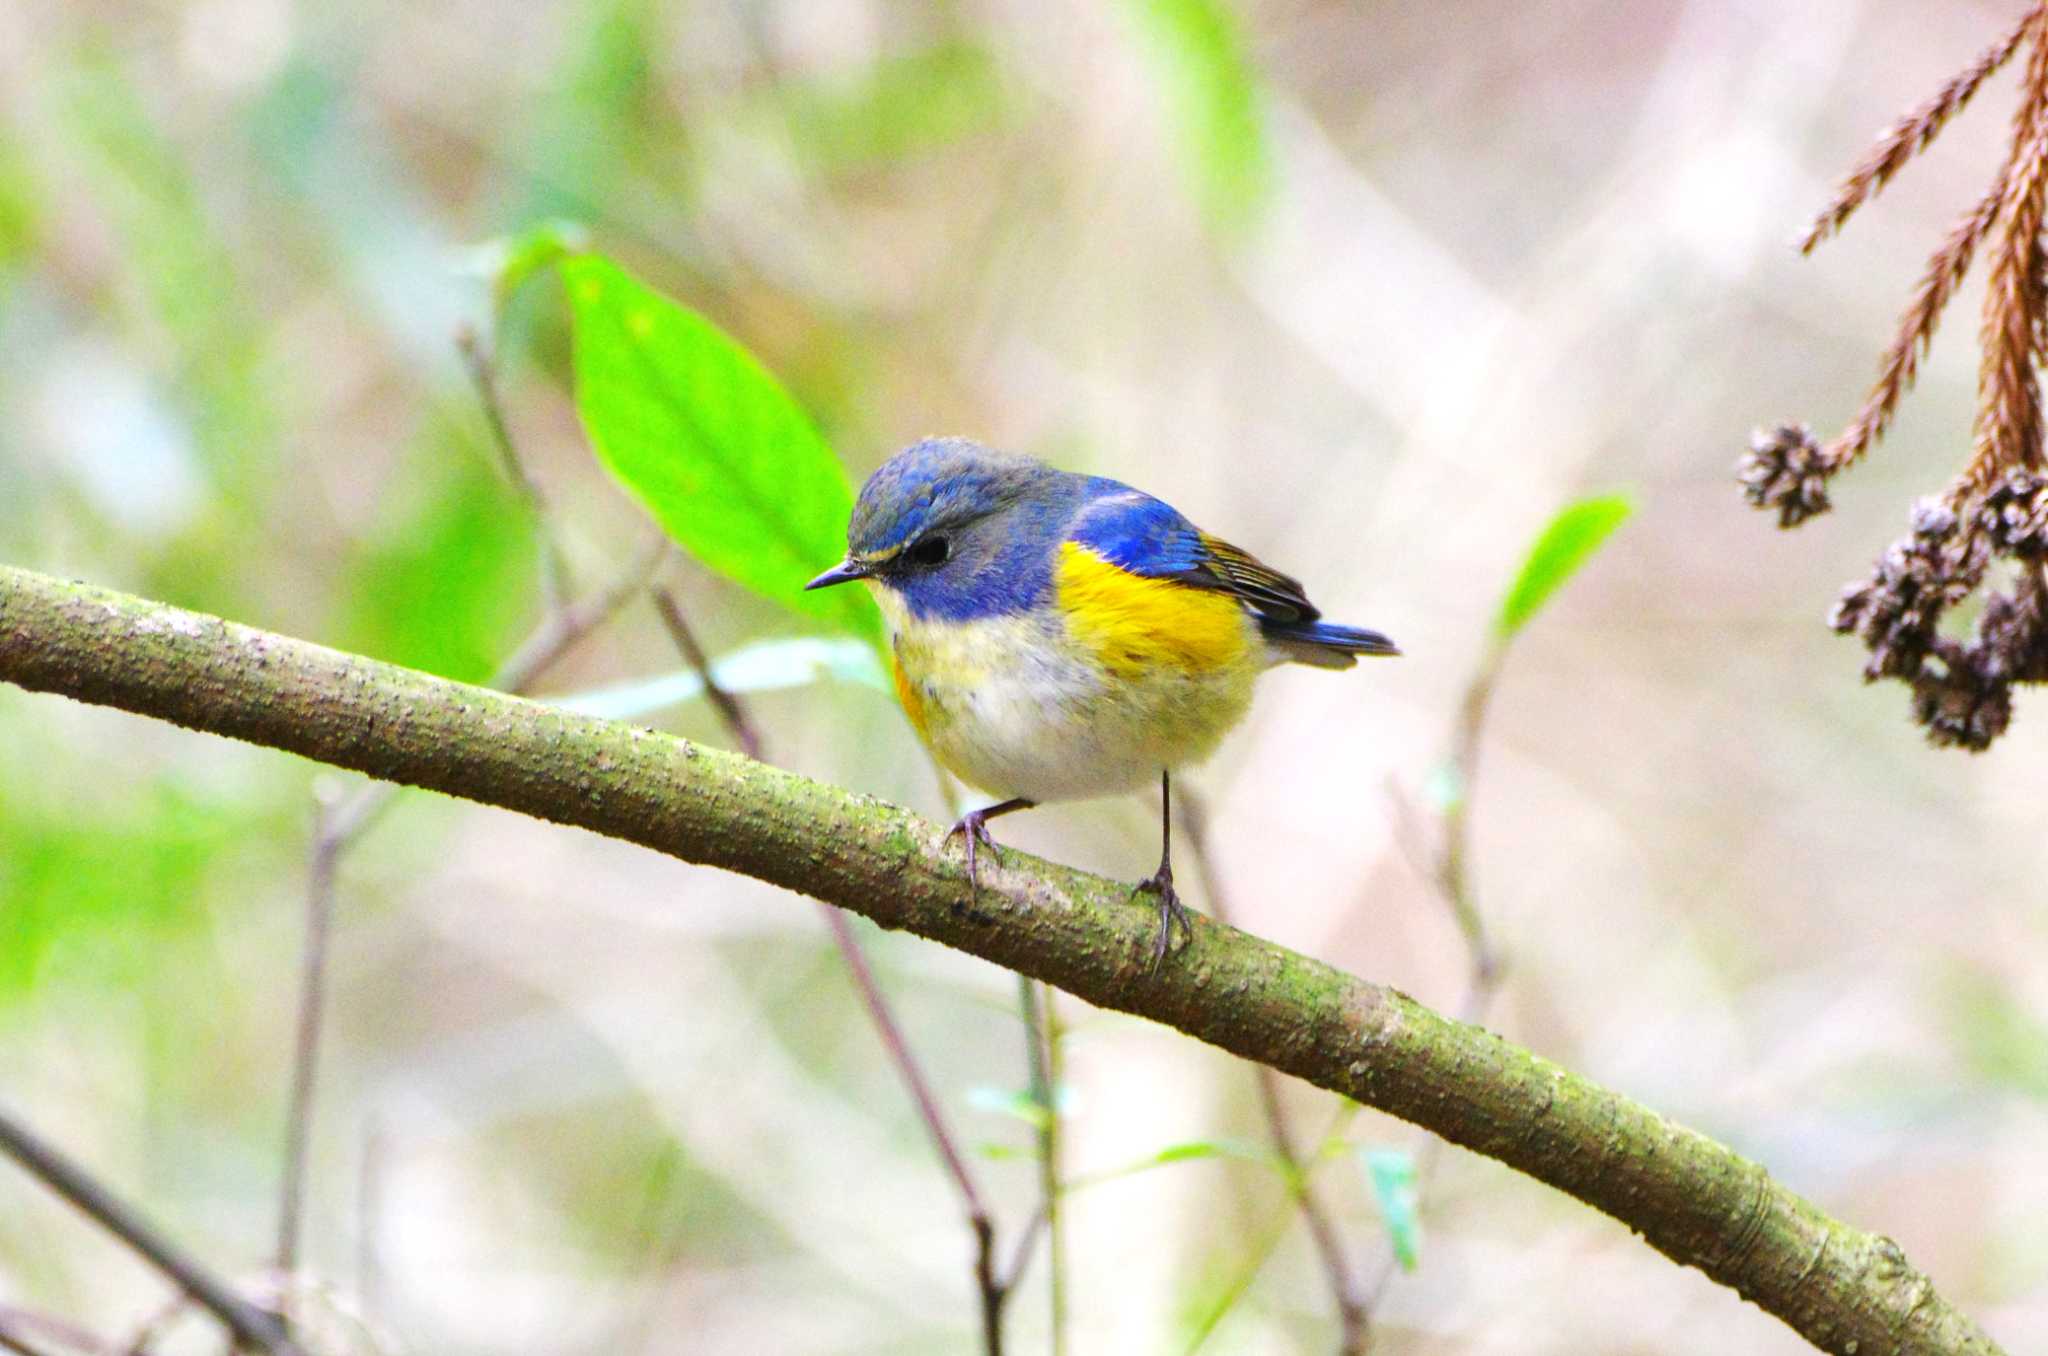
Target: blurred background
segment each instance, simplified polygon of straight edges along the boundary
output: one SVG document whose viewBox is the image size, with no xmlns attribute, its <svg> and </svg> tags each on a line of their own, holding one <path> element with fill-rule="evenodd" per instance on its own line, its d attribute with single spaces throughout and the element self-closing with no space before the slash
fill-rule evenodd
<svg viewBox="0 0 2048 1356">
<path fill-rule="evenodd" d="M 1477 899 L 1510 967 L 1487 1020 L 1510 1038 L 1726 1141 L 1841 1217 L 1887 1234 L 2013 1351 L 2048 1349 L 2048 840 L 2040 831 L 2048 714 L 2023 694 L 2011 733 L 1985 756 L 1933 751 L 1822 616 L 1966 451 L 1974 375 L 1972 283 L 1889 443 L 1836 488 L 1837 512 L 1788 535 L 1740 503 L 1730 469 L 1753 425 L 1805 417 L 1827 432 L 1853 412 L 1924 255 L 1987 179 L 2006 134 L 2010 71 L 1838 241 L 1802 262 L 1789 242 L 1879 128 L 1999 36 L 2017 4 L 1578 0 L 1546 5 L 1156 0 L 735 0 L 299 5 L 282 0 L 9 0 L 0 16 L 0 557 L 476 681 L 542 617 L 534 527 L 502 473 L 454 337 L 490 314 L 481 243 L 556 216 L 747 343 L 812 412 L 856 479 L 915 436 L 956 432 L 1138 483 L 1304 580 L 1330 616 L 1388 631 L 1407 657 L 1350 674 L 1274 673 L 1250 722 L 1201 773 L 1217 872 L 1241 925 L 1448 1009 L 1464 1001 L 1471 959 L 1425 869 L 1428 789 L 1501 592 L 1533 533 L 1568 499 L 1619 487 L 1639 513 L 1523 637 L 1503 670 L 1472 808 Z M 342 858 L 303 1267 L 396 1349 L 457 1353 L 975 1350 L 976 1306 L 961 1208 L 810 904 L 579 833 L 407 793 Z M 142 720 L 0 688 L 0 1097 L 228 1275 L 259 1274 L 273 1249 L 313 807 L 355 789 L 342 774 Z M 1337 1334 L 1323 1271 L 1273 1172 L 1226 1153 L 1105 1178 L 1177 1144 L 1259 1144 L 1264 1131 L 1249 1067 L 1158 1027 L 1063 1001 L 1068 1340 L 1071 1351 L 1328 1352 Z M 1419 1266 L 1392 1274 L 1373 1309 L 1376 1350 L 1405 1353 L 1795 1352 L 1793 1333 L 1565 1196 L 1454 1150 L 1423 1185 Z M 1038 1202 L 1015 983 L 991 965 L 856 926 L 1010 1240 Z M 560 289 L 544 277 L 514 298 L 496 347 L 508 420 L 582 590 L 618 576 L 650 529 L 589 455 L 570 403 Z M 167 1297 L 160 1281 L 13 1167 L 0 1164 L 0 1299 L 125 1342 Z M 887 695 L 823 677 L 748 700 L 772 761 L 942 816 L 940 786 Z M 1135 880 L 1154 864 L 1155 808 L 1135 798 L 1005 820 L 1004 841 Z M 676 670 L 671 643 L 642 598 L 544 675 L 541 692 L 576 693 Z M 816 627 L 675 559 L 662 572 L 712 654 Z M 1389 1230 L 1358 1157 L 1336 1157 L 1317 1176 L 1361 1274 L 1386 1266 Z M 1012 1350 L 1048 1347 L 1044 1254 L 1011 1306 Z M 1346 1132 L 1365 1150 L 1420 1150 L 1416 1131 L 1368 1113 Z M 1286 1101 L 1311 1138 L 1336 1110 L 1327 1095 L 1290 1083 Z M 687 704 L 649 719 L 726 743 L 712 712 Z M 194 1317 L 157 1349 L 208 1350 Z"/>
</svg>

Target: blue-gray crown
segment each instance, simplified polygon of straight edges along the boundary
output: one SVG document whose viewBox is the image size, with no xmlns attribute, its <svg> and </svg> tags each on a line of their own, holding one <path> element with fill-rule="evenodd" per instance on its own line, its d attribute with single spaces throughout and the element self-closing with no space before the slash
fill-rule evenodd
<svg viewBox="0 0 2048 1356">
<path fill-rule="evenodd" d="M 1033 490 L 1061 480 L 1062 473 L 1032 458 L 996 451 L 964 437 L 927 438 L 898 453 L 873 473 L 861 490 L 849 524 L 848 542 L 856 559 L 901 549 L 929 529 L 971 522 L 1007 506 Z"/>
</svg>

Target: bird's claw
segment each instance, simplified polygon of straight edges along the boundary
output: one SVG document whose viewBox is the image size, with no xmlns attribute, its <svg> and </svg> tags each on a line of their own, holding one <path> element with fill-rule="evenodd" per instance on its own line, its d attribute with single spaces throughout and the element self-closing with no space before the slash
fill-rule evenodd
<svg viewBox="0 0 2048 1356">
<path fill-rule="evenodd" d="M 966 864 L 970 887 L 970 904 L 978 898 L 978 848 L 985 848 L 1001 864 L 1001 853 L 986 825 L 987 816 L 981 810 L 967 812 L 948 831 L 944 841 L 949 843 L 956 834 L 964 840 Z"/>
<path fill-rule="evenodd" d="M 1194 935 L 1191 912 L 1180 900 L 1174 886 L 1170 865 L 1163 864 L 1156 873 L 1134 887 L 1134 894 L 1150 893 L 1158 896 L 1160 926 L 1153 952 L 1152 969 L 1156 972 L 1169 952 L 1173 933 L 1177 928 L 1181 933 L 1184 945 L 1192 943 Z"/>
</svg>

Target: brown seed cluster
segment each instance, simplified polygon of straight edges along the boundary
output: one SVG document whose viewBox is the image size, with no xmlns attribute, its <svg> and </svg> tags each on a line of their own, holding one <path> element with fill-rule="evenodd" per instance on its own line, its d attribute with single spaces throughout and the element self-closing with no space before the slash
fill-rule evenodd
<svg viewBox="0 0 2048 1356">
<path fill-rule="evenodd" d="M 2048 360 L 2048 251 L 2042 238 L 2048 209 L 2048 0 L 2036 0 L 2006 34 L 1930 99 L 1899 119 L 1844 182 L 1801 244 L 1806 251 L 1836 231 L 1957 114 L 1989 76 L 2024 48 L 2029 57 L 2005 158 L 1988 189 L 1953 226 L 1928 261 L 1861 410 L 1841 434 L 1823 445 L 1803 423 L 1758 431 L 1736 471 L 1749 503 L 1777 514 L 1780 527 L 1792 528 L 1830 508 L 1829 482 L 1880 441 L 1932 340 L 1941 314 L 1968 272 L 1980 244 L 1988 244 L 1989 273 L 1980 332 L 1981 363 L 1971 457 L 1944 490 L 1914 505 L 1907 533 L 1881 554 L 1868 578 L 1848 586 L 1829 618 L 1834 630 L 1857 637 L 1869 652 L 1864 678 L 1905 682 L 1912 692 L 1912 712 L 1935 744 L 1981 751 L 2008 728 L 2014 683 L 2048 683 L 2048 459 L 2044 459 L 2040 372 Z M 1986 584 L 1997 563 L 2011 590 L 1990 592 L 1967 639 L 1943 628 L 1944 619 Z"/>
</svg>

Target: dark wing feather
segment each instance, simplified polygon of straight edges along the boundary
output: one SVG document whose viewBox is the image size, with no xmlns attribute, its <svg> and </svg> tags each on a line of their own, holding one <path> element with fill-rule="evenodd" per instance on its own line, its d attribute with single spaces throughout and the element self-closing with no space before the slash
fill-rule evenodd
<svg viewBox="0 0 2048 1356">
<path fill-rule="evenodd" d="M 1198 586 L 1218 588 L 1243 600 L 1263 617 L 1282 622 L 1310 622 L 1321 616 L 1297 580 L 1272 569 L 1240 548 L 1208 534 L 1199 534 L 1206 558 L 1186 579 Z"/>
</svg>

